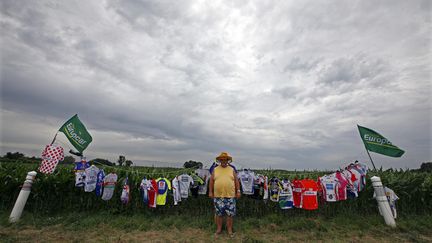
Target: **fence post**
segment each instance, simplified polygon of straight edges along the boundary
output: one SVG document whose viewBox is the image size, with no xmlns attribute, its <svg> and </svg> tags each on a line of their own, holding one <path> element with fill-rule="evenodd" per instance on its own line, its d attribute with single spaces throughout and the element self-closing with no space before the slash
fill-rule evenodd
<svg viewBox="0 0 432 243">
<path fill-rule="evenodd" d="M 389 203 L 385 194 L 384 188 L 382 183 L 380 177 L 374 176 L 371 179 L 374 190 L 376 195 L 376 199 L 378 204 L 379 209 L 381 213 L 384 218 L 386 224 L 391 227 L 396 227 L 396 223 L 393 216 Z"/>
<path fill-rule="evenodd" d="M 17 222 L 20 218 L 22 214 L 25 205 L 29 196 L 31 189 L 33 181 L 35 178 L 37 174 L 37 172 L 33 171 L 27 173 L 27 175 L 23 185 L 16 201 L 13 209 L 10 215 L 9 220 L 12 224 L 13 223 Z"/>
</svg>

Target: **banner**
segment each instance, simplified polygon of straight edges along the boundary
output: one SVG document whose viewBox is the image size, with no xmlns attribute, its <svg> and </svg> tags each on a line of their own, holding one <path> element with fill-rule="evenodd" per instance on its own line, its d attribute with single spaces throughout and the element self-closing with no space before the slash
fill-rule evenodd
<svg viewBox="0 0 432 243">
<path fill-rule="evenodd" d="M 360 135 L 364 143 L 367 150 L 392 157 L 401 157 L 404 153 L 404 151 L 399 148 L 391 143 L 390 141 L 378 133 L 371 129 L 357 125 L 359 130 Z"/>
<path fill-rule="evenodd" d="M 65 123 L 59 130 L 59 131 L 63 132 L 71 143 L 78 151 L 82 153 L 92 141 L 92 138 L 76 114 Z"/>
</svg>

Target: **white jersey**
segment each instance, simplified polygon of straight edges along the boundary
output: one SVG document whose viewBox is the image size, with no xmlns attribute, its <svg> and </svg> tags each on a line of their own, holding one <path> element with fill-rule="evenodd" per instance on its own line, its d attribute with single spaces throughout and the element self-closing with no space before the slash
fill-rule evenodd
<svg viewBox="0 0 432 243">
<path fill-rule="evenodd" d="M 267 200 L 269 198 L 268 183 L 268 177 L 266 176 L 264 176 L 264 189 L 263 200 Z"/>
<path fill-rule="evenodd" d="M 96 187 L 97 177 L 97 176 L 99 172 L 99 168 L 95 167 L 97 166 L 92 165 L 91 167 L 85 169 L 85 184 L 84 188 L 85 192 L 90 192 L 94 191 Z"/>
<path fill-rule="evenodd" d="M 179 177 L 175 177 L 172 181 L 173 196 L 174 204 L 175 205 L 177 205 L 181 200 L 180 186 L 178 178 Z"/>
<path fill-rule="evenodd" d="M 85 185 L 85 180 L 86 174 L 85 176 L 85 171 L 81 170 L 76 172 L 75 173 L 75 186 L 78 187 L 84 187 Z"/>
<path fill-rule="evenodd" d="M 288 209 L 293 208 L 293 192 L 291 184 L 289 180 L 285 179 L 281 181 L 280 182 L 281 188 L 279 191 L 279 204 L 281 209 Z"/>
<path fill-rule="evenodd" d="M 109 200 L 112 198 L 115 188 L 118 178 L 117 174 L 113 173 L 111 173 L 104 177 L 104 188 L 102 198 L 102 200 Z"/>
<path fill-rule="evenodd" d="M 142 195 L 142 199 L 145 204 L 148 204 L 149 200 L 148 191 L 149 190 L 151 186 L 151 182 L 147 178 L 143 178 L 140 184 L 140 190 Z"/>
<path fill-rule="evenodd" d="M 399 198 L 394 192 L 393 190 L 387 187 L 384 187 L 385 194 L 389 203 L 391 211 L 392 211 L 393 216 L 396 220 L 397 217 L 396 204 L 396 202 Z M 377 197 L 376 196 L 376 193 L 374 191 L 373 198 Z M 379 206 L 379 211 L 382 216 L 382 214 L 381 209 Z"/>
<path fill-rule="evenodd" d="M 207 189 L 209 180 L 211 175 L 208 169 L 198 169 L 194 172 L 204 181 L 204 184 L 199 186 L 198 193 L 198 194 L 202 195 L 206 195 L 207 193 Z"/>
<path fill-rule="evenodd" d="M 254 183 L 255 173 L 249 170 L 244 170 L 239 172 L 238 173 L 238 177 L 242 186 L 243 194 L 248 195 L 253 195 L 254 193 Z"/>
<path fill-rule="evenodd" d="M 329 202 L 336 202 L 338 197 L 338 181 L 336 177 L 331 175 L 326 175 L 322 177 L 320 177 L 320 183 L 323 190 L 323 195 L 326 201 Z"/>
<path fill-rule="evenodd" d="M 194 184 L 193 178 L 189 175 L 187 174 L 183 174 L 179 176 L 178 177 L 178 182 L 179 180 L 181 198 L 188 198 L 189 194 L 189 190 L 190 186 Z"/>
</svg>

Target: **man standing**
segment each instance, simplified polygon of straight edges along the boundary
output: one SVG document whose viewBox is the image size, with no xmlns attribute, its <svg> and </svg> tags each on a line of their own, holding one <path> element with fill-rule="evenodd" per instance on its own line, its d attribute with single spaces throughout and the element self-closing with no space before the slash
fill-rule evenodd
<svg viewBox="0 0 432 243">
<path fill-rule="evenodd" d="M 240 198 L 240 188 L 236 173 L 234 168 L 228 164 L 232 162 L 232 157 L 225 152 L 223 152 L 215 159 L 221 164 L 214 168 L 211 175 L 209 189 L 209 197 L 213 198 L 215 210 L 215 220 L 217 225 L 216 236 L 220 234 L 222 230 L 223 218 L 226 215 L 226 220 L 227 230 L 230 237 L 234 237 L 233 228 L 233 218 L 236 213 L 236 199 Z"/>
</svg>

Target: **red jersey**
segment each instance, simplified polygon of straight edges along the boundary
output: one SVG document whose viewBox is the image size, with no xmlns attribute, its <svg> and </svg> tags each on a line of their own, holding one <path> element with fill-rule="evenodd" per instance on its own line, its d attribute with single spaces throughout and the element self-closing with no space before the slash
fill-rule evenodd
<svg viewBox="0 0 432 243">
<path fill-rule="evenodd" d="M 293 197 L 294 207 L 300 208 L 301 207 L 301 203 L 302 187 L 301 182 L 298 180 L 294 180 L 292 181 Z"/>
<path fill-rule="evenodd" d="M 152 208 L 156 208 L 157 200 L 157 194 L 158 188 L 156 180 L 153 179 L 152 178 L 150 187 L 148 189 L 148 197 L 149 199 L 148 206 Z"/>
<path fill-rule="evenodd" d="M 301 208 L 308 210 L 314 210 L 318 209 L 318 204 L 317 193 L 319 189 L 319 187 L 316 181 L 308 179 L 300 180 L 301 186 L 302 184 Z"/>
<path fill-rule="evenodd" d="M 347 187 L 349 183 L 348 179 L 339 171 L 337 171 L 336 173 L 335 171 L 335 176 L 338 181 L 338 201 L 346 200 L 347 198 Z"/>
</svg>

